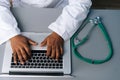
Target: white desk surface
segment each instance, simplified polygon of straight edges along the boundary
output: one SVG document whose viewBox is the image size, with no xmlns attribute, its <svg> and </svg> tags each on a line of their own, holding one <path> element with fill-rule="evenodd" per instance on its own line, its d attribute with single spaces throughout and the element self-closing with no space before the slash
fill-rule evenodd
<svg viewBox="0 0 120 80">
<path fill-rule="evenodd" d="M 73 55 L 73 52 L 72 55 L 72 77 L 51 77 L 39 76 L 35 77 L 27 76 L 22 77 L 18 76 L 14 77 L 16 76 L 4 76 L 0 75 L 0 80 L 119 80 L 120 78 L 120 48 L 119 50 L 120 46 L 120 35 L 119 37 L 120 31 L 120 10 L 91 10 L 91 13 L 89 17 L 93 18 L 97 16 L 101 16 L 103 20 L 101 21 L 103 21 L 105 26 L 106 26 L 107 30 L 110 35 L 113 45 L 114 49 L 114 54 L 111 60 L 105 63 L 97 65 L 89 64 L 80 60 Z M 2 65 L 4 46 L 5 45 L 1 45 L 0 48 L 0 70 L 2 66 Z"/>
</svg>

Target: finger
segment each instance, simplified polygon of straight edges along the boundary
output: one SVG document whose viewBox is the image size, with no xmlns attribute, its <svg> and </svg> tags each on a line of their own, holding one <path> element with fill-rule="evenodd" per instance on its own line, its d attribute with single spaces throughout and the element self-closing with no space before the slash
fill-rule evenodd
<svg viewBox="0 0 120 80">
<path fill-rule="evenodd" d="M 41 45 L 41 47 L 46 45 L 47 43 L 47 38 L 43 41 L 42 40 L 40 47 Z"/>
<path fill-rule="evenodd" d="M 58 62 L 58 60 L 60 56 L 60 47 L 57 46 L 56 49 L 56 59 Z"/>
<path fill-rule="evenodd" d="M 13 58 L 15 65 L 17 62 L 17 53 L 14 52 L 13 54 Z"/>
<path fill-rule="evenodd" d="M 31 51 L 29 46 L 27 44 L 24 48 L 26 53 L 27 53 L 30 58 L 31 56 Z"/>
<path fill-rule="evenodd" d="M 60 53 L 62 56 L 64 51 L 63 50 L 63 46 L 60 46 Z"/>
<path fill-rule="evenodd" d="M 51 55 L 51 46 L 49 46 L 47 47 L 47 51 L 46 55 L 49 56 Z"/>
<path fill-rule="evenodd" d="M 21 64 L 24 64 L 24 62 L 22 58 L 22 56 L 20 52 L 21 51 L 17 51 L 17 55 L 19 60 Z"/>
<path fill-rule="evenodd" d="M 54 46 L 52 46 L 51 57 L 51 58 L 55 58 L 56 54 L 56 47 Z"/>
<path fill-rule="evenodd" d="M 30 45 L 37 46 L 35 45 L 39 44 L 34 41 L 29 39 L 28 42 Z"/>
<path fill-rule="evenodd" d="M 25 61 L 27 60 L 27 55 L 25 54 L 27 54 L 25 50 L 26 49 L 21 49 L 20 51 L 22 56 Z"/>
</svg>

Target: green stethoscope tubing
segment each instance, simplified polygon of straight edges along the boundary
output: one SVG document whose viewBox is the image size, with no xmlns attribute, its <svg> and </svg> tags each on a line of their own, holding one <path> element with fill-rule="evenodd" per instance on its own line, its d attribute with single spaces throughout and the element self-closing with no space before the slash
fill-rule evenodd
<svg viewBox="0 0 120 80">
<path fill-rule="evenodd" d="M 113 49 L 111 40 L 107 32 L 107 31 L 101 21 L 100 20 L 96 22 L 98 23 L 93 26 L 93 27 L 97 26 L 101 31 L 104 36 L 104 37 L 107 42 L 109 50 L 109 52 L 106 58 L 102 60 L 98 60 L 94 59 L 95 60 L 88 58 L 84 57 L 77 51 L 78 47 L 82 45 L 87 41 L 89 36 L 88 37 L 89 34 L 84 38 L 77 44 L 75 46 L 74 39 L 76 38 L 80 31 L 79 30 L 71 37 L 71 41 L 72 49 L 73 53 L 80 59 L 91 64 L 99 64 L 109 61 L 112 57 L 113 53 Z M 84 23 L 81 27 L 85 28 L 83 27 L 91 20 L 89 19 L 88 19 L 85 24 Z"/>
</svg>

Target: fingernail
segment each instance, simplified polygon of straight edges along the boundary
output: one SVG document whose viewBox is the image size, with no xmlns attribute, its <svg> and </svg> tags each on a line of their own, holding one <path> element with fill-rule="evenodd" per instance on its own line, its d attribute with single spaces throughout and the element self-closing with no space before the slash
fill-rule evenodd
<svg viewBox="0 0 120 80">
<path fill-rule="evenodd" d="M 24 62 L 21 62 L 21 64 L 24 64 Z"/>
<path fill-rule="evenodd" d="M 15 64 L 18 62 L 14 61 Z"/>
<path fill-rule="evenodd" d="M 58 61 L 58 59 L 54 59 L 57 61 Z"/>
<path fill-rule="evenodd" d="M 27 59 L 26 64 L 28 61 Z"/>
</svg>

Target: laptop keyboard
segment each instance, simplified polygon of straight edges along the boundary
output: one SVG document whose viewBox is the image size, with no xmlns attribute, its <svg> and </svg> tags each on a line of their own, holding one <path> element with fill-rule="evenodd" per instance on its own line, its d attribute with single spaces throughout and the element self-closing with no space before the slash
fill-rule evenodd
<svg viewBox="0 0 120 80">
<path fill-rule="evenodd" d="M 31 59 L 30 59 L 24 64 L 20 64 L 19 60 L 17 64 L 14 64 L 13 60 L 13 56 L 12 58 L 11 63 L 11 68 L 39 68 L 52 69 L 62 69 L 63 67 L 63 58 L 62 57 L 58 60 L 60 61 L 56 61 L 55 59 L 50 58 L 46 56 L 46 51 L 44 50 L 34 50 L 32 51 L 32 55 Z"/>
</svg>

